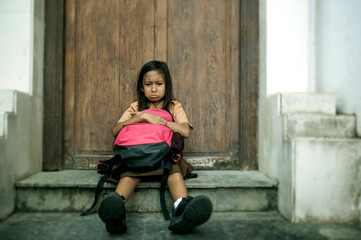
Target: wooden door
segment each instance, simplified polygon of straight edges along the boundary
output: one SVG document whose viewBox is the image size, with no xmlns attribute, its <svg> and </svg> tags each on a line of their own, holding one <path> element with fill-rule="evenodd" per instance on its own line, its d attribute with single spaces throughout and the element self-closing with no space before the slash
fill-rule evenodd
<svg viewBox="0 0 361 240">
<path fill-rule="evenodd" d="M 240 56 L 241 29 L 240 2 L 236 0 L 195 0 L 191 1 L 181 0 L 102 0 L 67 0 L 65 6 L 65 53 L 64 134 L 64 153 L 65 168 L 94 168 L 99 159 L 105 159 L 112 155 L 112 140 L 110 129 L 130 103 L 136 100 L 135 87 L 138 72 L 145 62 L 155 59 L 166 61 L 170 68 L 176 98 L 181 102 L 194 128 L 190 139 L 186 139 L 185 157 L 194 165 L 200 168 L 241 168 L 243 143 L 242 136 L 242 98 L 240 88 L 242 84 Z M 251 137 L 250 142 L 255 141 L 256 135 Z M 248 165 L 242 168 L 255 168 Z"/>
<path fill-rule="evenodd" d="M 175 82 L 174 86 L 176 95 L 185 106 L 186 111 L 195 127 L 194 131 L 188 142 L 185 156 L 198 165 L 207 167 L 225 165 L 229 166 L 238 160 L 239 84 L 239 1 L 214 0 L 210 1 L 179 1 L 168 1 L 167 38 L 167 61 L 171 67 Z"/>
</svg>

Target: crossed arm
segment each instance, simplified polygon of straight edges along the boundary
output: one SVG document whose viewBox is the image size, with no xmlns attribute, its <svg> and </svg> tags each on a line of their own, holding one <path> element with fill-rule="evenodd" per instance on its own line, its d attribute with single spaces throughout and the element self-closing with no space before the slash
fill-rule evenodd
<svg viewBox="0 0 361 240">
<path fill-rule="evenodd" d="M 180 123 L 167 121 L 161 117 L 157 115 L 149 113 L 138 112 L 135 112 L 131 113 L 131 118 L 127 120 L 122 122 L 118 122 L 112 129 L 112 136 L 116 136 L 123 126 L 141 122 L 148 122 L 154 124 L 159 124 L 168 126 L 170 129 L 181 134 L 182 136 L 186 138 L 190 136 L 190 131 L 191 131 L 190 127 L 188 123 Z"/>
</svg>

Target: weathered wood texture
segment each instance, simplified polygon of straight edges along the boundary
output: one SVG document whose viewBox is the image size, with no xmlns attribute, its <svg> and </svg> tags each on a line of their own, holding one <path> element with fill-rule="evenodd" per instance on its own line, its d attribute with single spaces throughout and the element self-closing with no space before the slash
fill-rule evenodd
<svg viewBox="0 0 361 240">
<path fill-rule="evenodd" d="M 84 1 L 68 1 L 66 11 L 66 34 L 67 38 L 65 52 L 66 57 L 65 64 L 65 133 L 66 159 L 67 167 L 88 167 L 89 159 L 96 158 L 96 155 L 111 154 L 113 138 L 110 134 L 110 129 L 117 121 L 121 112 L 129 106 L 130 102 L 135 100 L 135 83 L 138 72 L 143 63 L 154 58 L 154 2 L 145 0 L 141 1 L 115 1 L 111 0 L 103 1 L 92 0 Z"/>
<path fill-rule="evenodd" d="M 63 114 L 63 39 L 64 32 L 63 30 L 64 12 L 64 1 L 60 0 L 50 0 L 45 2 L 45 32 L 44 77 L 44 103 L 43 154 L 43 170 L 59 170 L 63 169 L 64 163 L 61 159 L 63 158 L 63 133 L 64 129 Z"/>
<path fill-rule="evenodd" d="M 258 1 L 248 0 L 241 0 L 241 27 L 240 50 L 240 54 L 241 58 L 240 63 L 241 80 L 240 89 L 240 151 L 241 169 L 258 169 L 258 109 L 259 79 L 258 75 L 259 71 L 259 23 L 258 16 L 259 12 L 258 5 Z"/>
<path fill-rule="evenodd" d="M 64 104 L 65 128 L 64 132 L 65 162 L 67 168 L 81 168 L 94 167 L 98 158 L 106 158 L 108 154 L 112 154 L 112 138 L 109 132 L 112 126 L 131 102 L 135 100 L 135 84 L 139 70 L 144 63 L 153 59 L 165 60 L 169 65 L 173 81 L 176 98 L 182 102 L 191 122 L 195 128 L 190 139 L 186 143 L 186 155 L 194 163 L 204 167 L 215 163 L 216 167 L 253 169 L 257 168 L 257 134 L 257 111 L 258 73 L 253 71 L 258 70 L 258 35 L 254 35 L 258 28 L 258 10 L 255 1 L 215 0 L 204 1 L 166 0 L 103 1 L 91 0 L 67 0 L 65 6 L 65 83 Z"/>
<path fill-rule="evenodd" d="M 168 53 L 167 60 L 172 71 L 175 93 L 182 103 L 192 123 L 195 127 L 191 137 L 187 143 L 186 151 L 188 155 L 193 153 L 198 156 L 214 156 L 235 157 L 237 152 L 238 133 L 239 99 L 238 89 L 239 81 L 239 8 L 238 1 L 213 0 L 209 1 L 179 1 L 168 1 Z"/>
</svg>

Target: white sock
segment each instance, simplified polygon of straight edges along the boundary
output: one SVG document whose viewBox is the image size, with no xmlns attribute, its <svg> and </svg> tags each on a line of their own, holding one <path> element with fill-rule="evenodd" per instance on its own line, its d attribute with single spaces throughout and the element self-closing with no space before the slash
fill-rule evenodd
<svg viewBox="0 0 361 240">
<path fill-rule="evenodd" d="M 181 202 L 182 198 L 177 199 L 174 203 L 174 208 L 176 209 L 180 202 Z"/>
</svg>

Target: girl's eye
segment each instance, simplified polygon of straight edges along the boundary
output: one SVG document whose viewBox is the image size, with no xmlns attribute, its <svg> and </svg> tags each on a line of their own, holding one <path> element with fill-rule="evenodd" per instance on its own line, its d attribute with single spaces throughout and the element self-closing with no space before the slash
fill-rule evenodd
<svg viewBox="0 0 361 240">
<path fill-rule="evenodd" d="M 163 83 L 161 82 L 156 84 L 159 86 L 163 85 Z"/>
</svg>

